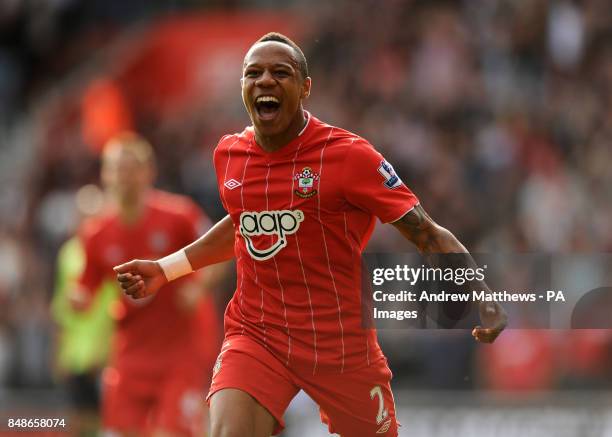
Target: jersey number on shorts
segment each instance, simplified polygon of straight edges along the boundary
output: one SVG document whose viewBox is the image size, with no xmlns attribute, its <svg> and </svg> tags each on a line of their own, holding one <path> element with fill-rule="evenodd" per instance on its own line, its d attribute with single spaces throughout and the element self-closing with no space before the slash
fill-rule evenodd
<svg viewBox="0 0 612 437">
<path fill-rule="evenodd" d="M 384 398 L 382 392 L 381 386 L 376 386 L 371 389 L 370 394 L 371 399 L 374 400 L 375 397 L 378 397 L 378 401 L 379 405 L 378 412 L 376 418 L 376 422 L 379 426 L 388 416 L 388 411 L 385 407 L 384 402 Z"/>
</svg>

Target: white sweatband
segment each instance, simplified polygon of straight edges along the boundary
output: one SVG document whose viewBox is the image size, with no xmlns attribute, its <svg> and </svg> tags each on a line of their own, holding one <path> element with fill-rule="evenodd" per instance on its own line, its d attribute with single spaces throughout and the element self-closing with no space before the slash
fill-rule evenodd
<svg viewBox="0 0 612 437">
<path fill-rule="evenodd" d="M 193 272 L 193 269 L 187 257 L 184 249 L 182 249 L 158 260 L 157 261 L 162 269 L 168 281 L 171 281 L 178 278 Z"/>
</svg>

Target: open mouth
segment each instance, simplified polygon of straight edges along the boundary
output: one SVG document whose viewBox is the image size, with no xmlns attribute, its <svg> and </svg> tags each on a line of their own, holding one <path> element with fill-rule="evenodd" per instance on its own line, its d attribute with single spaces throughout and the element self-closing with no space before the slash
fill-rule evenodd
<svg viewBox="0 0 612 437">
<path fill-rule="evenodd" d="M 280 111 L 280 103 L 279 99 L 273 96 L 259 96 L 255 101 L 255 108 L 261 120 L 272 120 L 277 116 Z"/>
</svg>

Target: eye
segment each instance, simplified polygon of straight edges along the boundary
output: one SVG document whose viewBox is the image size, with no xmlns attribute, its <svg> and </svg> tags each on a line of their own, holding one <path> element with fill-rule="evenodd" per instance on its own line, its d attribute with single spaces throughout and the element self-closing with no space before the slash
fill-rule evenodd
<svg viewBox="0 0 612 437">
<path fill-rule="evenodd" d="M 254 78 L 258 76 L 259 75 L 259 71 L 255 70 L 247 70 L 244 74 L 243 76 L 246 78 Z"/>
<path fill-rule="evenodd" d="M 284 70 L 278 70 L 274 72 L 275 76 L 282 78 L 289 77 L 290 75 L 290 73 L 288 71 Z"/>
</svg>

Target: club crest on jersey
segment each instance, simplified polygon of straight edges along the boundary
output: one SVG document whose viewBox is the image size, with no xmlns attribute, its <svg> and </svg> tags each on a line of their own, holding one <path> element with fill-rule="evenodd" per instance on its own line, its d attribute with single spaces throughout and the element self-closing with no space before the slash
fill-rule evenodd
<svg viewBox="0 0 612 437">
<path fill-rule="evenodd" d="M 300 210 L 276 210 L 272 211 L 251 212 L 247 211 L 241 213 L 239 231 L 242 236 L 245 240 L 247 250 L 252 258 L 259 261 L 263 261 L 272 258 L 287 245 L 287 236 L 294 234 L 298 231 L 301 223 L 304 219 L 304 213 Z M 251 237 L 262 235 L 272 235 L 277 237 L 276 241 L 269 247 L 264 249 L 256 248 Z"/>
<path fill-rule="evenodd" d="M 317 194 L 317 189 L 316 191 L 315 185 L 319 180 L 319 174 L 313 172 L 310 167 L 304 167 L 301 172 L 294 175 L 294 180 L 298 180 L 298 188 L 294 190 L 295 194 L 302 198 L 309 198 Z"/>
<path fill-rule="evenodd" d="M 394 189 L 402 185 L 402 181 L 396 173 L 391 164 L 384 159 L 379 166 L 378 171 L 385 179 L 384 185 L 390 189 Z"/>
</svg>

